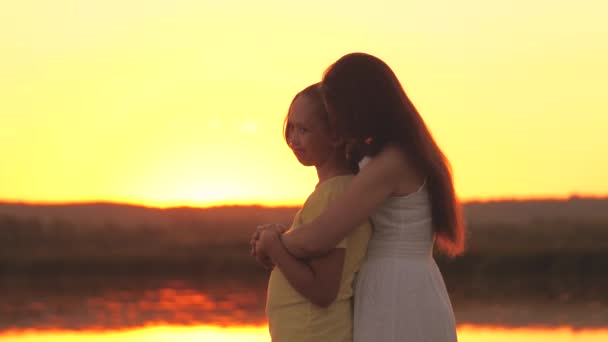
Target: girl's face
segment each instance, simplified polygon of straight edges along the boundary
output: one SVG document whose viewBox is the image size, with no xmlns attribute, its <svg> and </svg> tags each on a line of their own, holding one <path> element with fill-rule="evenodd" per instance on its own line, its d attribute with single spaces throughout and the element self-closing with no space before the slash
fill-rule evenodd
<svg viewBox="0 0 608 342">
<path fill-rule="evenodd" d="M 294 153 L 300 163 L 306 166 L 319 166 L 325 163 L 333 154 L 334 146 L 327 123 L 320 116 L 318 105 L 306 96 L 299 96 L 293 103 L 290 109 L 287 120 L 286 129 L 286 135 L 288 144 Z"/>
</svg>

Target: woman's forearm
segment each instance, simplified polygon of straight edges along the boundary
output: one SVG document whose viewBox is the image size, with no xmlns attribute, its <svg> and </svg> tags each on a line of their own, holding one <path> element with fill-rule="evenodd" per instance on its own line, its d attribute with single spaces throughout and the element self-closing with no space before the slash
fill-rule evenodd
<svg viewBox="0 0 608 342">
<path fill-rule="evenodd" d="M 401 151 L 393 149 L 387 152 L 382 152 L 354 177 L 352 181 L 342 194 L 336 197 L 323 213 L 311 222 L 285 234 L 283 240 L 285 246 L 295 257 L 313 257 L 325 254 L 334 247 L 351 232 L 363 223 L 367 221 L 373 212 L 377 208 L 388 198 L 403 175 L 399 170 L 403 169 Z"/>
<path fill-rule="evenodd" d="M 302 226 L 303 229 L 292 230 L 282 235 L 282 241 L 285 248 L 290 254 L 297 258 L 301 258 L 316 257 L 322 255 L 331 249 L 337 244 L 322 238 L 320 240 L 314 233 L 314 229 L 309 229 L 315 226 L 313 221 L 312 227 Z"/>
<path fill-rule="evenodd" d="M 332 249 L 349 234 L 363 223 L 367 222 L 368 216 L 375 204 L 369 204 L 364 201 L 353 201 L 351 196 L 346 192 L 342 195 L 333 203 L 319 216 L 315 220 L 301 226 L 297 229 L 289 231 L 282 236 L 282 240 L 285 247 L 291 254 L 298 258 L 317 257 L 324 255 Z M 359 209 L 363 206 L 368 206 L 362 210 Z M 354 212 L 352 208 L 357 208 Z"/>
</svg>

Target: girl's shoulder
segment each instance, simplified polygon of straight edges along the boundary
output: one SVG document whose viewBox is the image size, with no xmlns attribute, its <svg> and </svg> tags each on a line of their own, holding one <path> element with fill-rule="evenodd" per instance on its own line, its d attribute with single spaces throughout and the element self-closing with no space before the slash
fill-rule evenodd
<svg viewBox="0 0 608 342">
<path fill-rule="evenodd" d="M 320 215 L 328 207 L 330 203 L 337 199 L 346 189 L 349 185 L 354 176 L 352 175 L 341 175 L 330 178 L 319 184 L 316 188 L 308 197 L 300 211 L 300 216 L 303 222 L 308 222 Z"/>
<path fill-rule="evenodd" d="M 343 175 L 339 175 L 328 179 L 317 185 L 314 192 L 309 196 L 316 198 L 320 197 L 326 200 L 331 199 L 345 190 L 352 180 L 354 176 L 353 174 L 347 174 Z"/>
</svg>

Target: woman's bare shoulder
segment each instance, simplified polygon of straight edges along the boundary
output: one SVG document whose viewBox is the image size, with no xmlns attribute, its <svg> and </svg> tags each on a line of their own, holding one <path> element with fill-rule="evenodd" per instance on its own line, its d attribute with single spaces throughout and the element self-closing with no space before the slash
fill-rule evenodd
<svg viewBox="0 0 608 342">
<path fill-rule="evenodd" d="M 402 195 L 406 195 L 417 190 L 424 181 L 424 175 L 414 164 L 411 159 L 401 147 L 397 145 L 389 144 L 382 149 L 374 159 L 379 163 L 375 166 L 385 169 L 385 175 L 389 175 L 394 181 L 394 188 L 393 195 L 399 196 Z"/>
<path fill-rule="evenodd" d="M 385 167 L 391 168 L 395 171 L 403 171 L 411 167 L 405 152 L 402 148 L 396 145 L 390 144 L 382 148 L 376 156 L 372 160 L 378 165 Z"/>
</svg>

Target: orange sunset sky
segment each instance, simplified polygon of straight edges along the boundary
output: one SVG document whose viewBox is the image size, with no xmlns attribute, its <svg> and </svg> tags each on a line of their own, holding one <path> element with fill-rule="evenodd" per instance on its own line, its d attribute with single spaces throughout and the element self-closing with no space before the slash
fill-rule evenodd
<svg viewBox="0 0 608 342">
<path fill-rule="evenodd" d="M 176 0 L 36 1 L 23 0 L 0 2 L 0 200 L 39 202 L 102 201 L 127 202 L 153 206 L 241 204 L 300 204 L 317 182 L 314 169 L 300 166 L 282 140 L 282 122 L 294 93 L 320 79 L 323 70 L 346 52 L 363 51 L 379 56 L 392 67 L 452 163 L 458 195 L 464 200 L 502 198 L 567 197 L 573 194 L 604 196 L 608 191 L 608 2 L 602 0 L 322 1 L 196 1 Z"/>
</svg>

